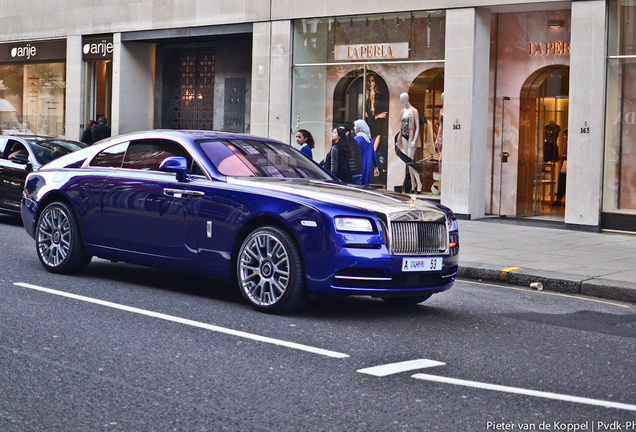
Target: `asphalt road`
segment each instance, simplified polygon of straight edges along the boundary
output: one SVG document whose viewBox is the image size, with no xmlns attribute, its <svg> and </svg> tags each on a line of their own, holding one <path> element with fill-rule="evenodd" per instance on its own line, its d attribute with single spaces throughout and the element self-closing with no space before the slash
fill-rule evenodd
<svg viewBox="0 0 636 432">
<path fill-rule="evenodd" d="M 568 430 L 573 431 L 636 430 L 636 312 L 633 305 L 531 290 L 525 287 L 458 281 L 452 289 L 414 307 L 395 307 L 371 298 L 321 299 L 295 315 L 273 316 L 255 312 L 223 283 L 192 275 L 96 260 L 79 277 L 47 274 L 36 257 L 34 244 L 19 223 L 0 215 L 0 431 L 421 431 Z M 415 360 L 423 361 L 376 369 L 367 368 Z"/>
</svg>

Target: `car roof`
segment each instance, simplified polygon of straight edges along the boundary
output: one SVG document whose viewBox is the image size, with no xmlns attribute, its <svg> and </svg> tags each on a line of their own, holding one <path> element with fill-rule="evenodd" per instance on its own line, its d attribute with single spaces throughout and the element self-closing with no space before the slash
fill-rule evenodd
<svg viewBox="0 0 636 432">
<path fill-rule="evenodd" d="M 136 139 L 169 137 L 178 138 L 190 141 L 194 139 L 230 139 L 259 140 L 280 143 L 280 141 L 269 138 L 262 137 L 241 133 L 221 131 L 199 130 L 184 130 L 162 129 L 149 130 L 129 133 L 111 137 L 104 140 L 101 142 L 111 141 L 115 139 L 120 141 L 123 139 Z"/>
<path fill-rule="evenodd" d="M 44 141 L 48 141 L 53 140 L 69 142 L 73 143 L 77 143 L 78 141 L 73 140 L 65 138 L 61 138 L 49 136 L 33 135 L 19 135 L 3 134 L 5 135 L 0 135 L 0 139 L 9 139 L 22 140 L 35 139 Z"/>
</svg>

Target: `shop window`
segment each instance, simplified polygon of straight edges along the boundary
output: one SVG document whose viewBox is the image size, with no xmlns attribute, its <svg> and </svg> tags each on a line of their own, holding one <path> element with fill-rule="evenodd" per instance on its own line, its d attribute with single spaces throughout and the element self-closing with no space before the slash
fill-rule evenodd
<svg viewBox="0 0 636 432">
<path fill-rule="evenodd" d="M 609 38 L 607 75 L 606 132 L 605 144 L 603 210 L 633 213 L 636 209 L 636 84 L 636 30 L 635 26 L 636 10 L 636 2 L 610 2 Z"/>
<path fill-rule="evenodd" d="M 0 65 L 0 125 L 5 134 L 33 134 L 56 137 L 65 135 L 65 63 L 36 63 L 21 65 Z"/>
<path fill-rule="evenodd" d="M 297 126 L 291 130 L 290 142 L 294 144 L 294 135 L 299 128 L 311 131 L 316 143 L 314 158 L 319 162 L 331 147 L 330 133 L 334 126 L 360 119 L 369 120 L 381 175 L 372 179 L 372 184 L 389 188 L 403 184 L 405 166 L 403 162 L 391 163 L 398 157 L 393 149 L 394 143 L 390 131 L 397 130 L 402 106 L 399 99 L 402 92 L 410 93 L 418 81 L 418 77 L 430 70 L 435 70 L 435 76 L 443 74 L 443 66 L 445 39 L 445 11 L 419 11 L 421 12 L 318 19 L 305 19 L 294 21 L 294 31 L 292 124 Z M 379 117 L 369 117 L 372 104 L 376 113 L 385 113 Z M 369 93 L 377 99 L 376 103 L 369 103 Z M 373 92 L 369 91 L 371 85 L 375 86 Z"/>
</svg>

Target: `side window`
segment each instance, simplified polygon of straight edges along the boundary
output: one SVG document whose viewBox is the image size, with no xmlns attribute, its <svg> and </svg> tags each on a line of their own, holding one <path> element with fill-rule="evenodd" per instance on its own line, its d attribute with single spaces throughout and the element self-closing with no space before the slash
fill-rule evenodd
<svg viewBox="0 0 636 432">
<path fill-rule="evenodd" d="M 15 140 L 9 139 L 6 144 L 4 152 L 4 159 L 10 159 L 11 154 L 22 154 L 28 156 L 29 154 L 24 144 L 20 143 L 20 142 Z"/>
<path fill-rule="evenodd" d="M 90 163 L 90 166 L 101 167 L 107 167 L 120 168 L 127 150 L 129 143 L 123 143 L 108 148 L 102 151 L 96 155 Z"/>
<path fill-rule="evenodd" d="M 6 145 L 7 141 L 7 139 L 0 138 L 0 158 L 5 159 L 6 159 L 5 152 Z"/>
<path fill-rule="evenodd" d="M 205 173 L 204 171 L 196 161 L 192 161 L 190 165 L 189 171 L 188 173 L 192 175 L 197 176 L 205 177 Z"/>
<path fill-rule="evenodd" d="M 191 166 L 192 159 L 186 150 L 179 144 L 173 141 L 167 140 L 139 140 L 135 141 L 131 141 L 130 145 L 126 153 L 122 167 L 124 168 L 146 170 L 158 170 L 162 161 L 168 157 L 179 156 L 185 157 L 188 161 L 188 165 Z"/>
</svg>

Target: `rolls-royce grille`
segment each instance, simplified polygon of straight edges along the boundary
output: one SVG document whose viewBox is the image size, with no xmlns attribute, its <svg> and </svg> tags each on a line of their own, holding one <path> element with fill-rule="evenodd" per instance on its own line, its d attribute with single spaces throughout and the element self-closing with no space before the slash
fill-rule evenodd
<svg viewBox="0 0 636 432">
<path fill-rule="evenodd" d="M 394 255 L 438 254 L 447 250 L 448 244 L 448 238 L 445 223 L 429 222 L 391 222 L 391 253 Z"/>
</svg>

